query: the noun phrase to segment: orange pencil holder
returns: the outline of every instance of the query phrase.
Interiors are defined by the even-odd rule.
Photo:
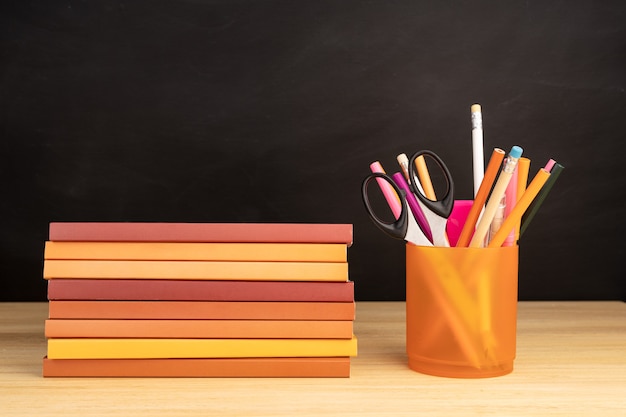
[[[512,372],[516,351],[517,298],[518,278],[518,246],[493,248],[429,247],[406,244],[406,344],[409,368],[419,372],[438,376],[464,378],[479,378],[500,376]]]

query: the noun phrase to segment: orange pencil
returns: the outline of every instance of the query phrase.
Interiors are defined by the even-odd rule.
[[[528,181],[528,175],[531,161],[527,158],[521,157],[518,162],[517,194],[517,200],[515,203],[520,200],[522,196],[526,189]],[[521,220],[515,227],[515,234],[514,241],[517,242],[520,236]]]
[[[424,156],[419,156],[415,161],[416,166],[418,173],[419,179],[423,189],[425,196],[429,199],[434,201],[437,199],[431,179],[429,173]]]
[[[457,243],[457,247],[468,247],[470,241],[477,221],[487,199],[487,197],[496,178],[505,155],[505,152],[499,148],[495,148],[493,151],[482,182],[477,193],[473,204],[471,208],[466,221],[461,232]]]
[[[506,218],[501,227],[487,247],[500,247],[503,243],[507,236],[517,223],[521,222],[521,217],[537,195],[547,180],[550,176],[550,173],[543,168],[541,168],[532,181],[522,196],[518,201],[508,218]]]

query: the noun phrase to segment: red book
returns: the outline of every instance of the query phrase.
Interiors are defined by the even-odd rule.
[[[217,301],[68,301],[54,300],[49,302],[49,319],[134,319],[155,320],[159,319],[200,320],[244,320],[248,319],[263,320],[355,320],[355,302],[273,302],[263,301],[259,302]]]
[[[50,279],[48,283],[48,300],[116,300],[191,301],[265,301],[354,302],[354,281],[338,282],[254,281],[218,281],[196,280],[158,280],[142,279],[138,280],[98,279]]]
[[[269,243],[342,243],[350,245],[353,239],[353,228],[351,224],[256,223],[173,223],[111,222],[50,222],[49,240],[58,241],[143,242],[227,242],[248,243],[252,242]]]
[[[350,377],[350,357],[307,357],[305,358],[255,358],[197,359],[53,359],[43,358],[43,377],[50,377]]]

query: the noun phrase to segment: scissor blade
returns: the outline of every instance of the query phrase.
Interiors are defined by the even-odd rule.
[[[405,238],[406,242],[412,243],[419,246],[434,246],[427,238],[415,219],[413,215],[410,212],[408,218],[408,225],[407,232]]]
[[[450,247],[446,232],[447,219],[440,216],[433,212],[425,206],[422,202],[418,200],[419,203],[423,210],[424,215],[426,218],[430,227],[432,236],[432,242],[434,246],[441,247]]]
[[[434,246],[443,247],[450,247],[446,231],[447,219],[441,217],[436,215],[431,215],[429,219],[429,223],[430,225],[433,238],[433,242]]]

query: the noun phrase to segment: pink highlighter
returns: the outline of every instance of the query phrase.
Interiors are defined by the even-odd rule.
[[[390,184],[388,184],[385,180],[380,178],[376,178],[378,184],[395,218],[398,219],[402,210],[400,201],[398,196]],[[371,172],[375,173],[379,173],[386,174],[386,173],[379,161],[376,161],[370,164]]]

